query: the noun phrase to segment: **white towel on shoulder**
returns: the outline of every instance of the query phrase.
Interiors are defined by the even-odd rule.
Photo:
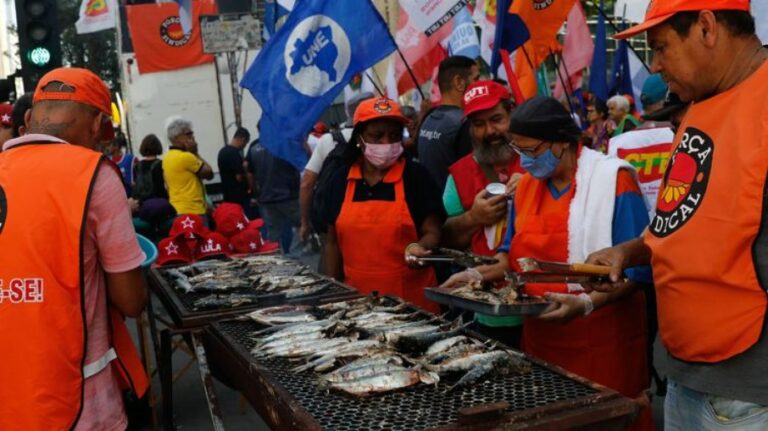
[[[577,162],[577,168],[575,182],[575,194],[570,206],[570,211],[568,223],[568,247],[570,263],[583,263],[589,254],[604,248],[612,246],[612,227],[615,202],[616,182],[619,169],[627,169],[634,172],[631,165],[627,162],[617,158],[609,157],[599,152],[584,147]]]

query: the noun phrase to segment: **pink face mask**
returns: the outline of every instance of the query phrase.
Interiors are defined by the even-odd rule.
[[[367,160],[377,168],[384,169],[391,167],[399,158],[403,152],[403,147],[401,142],[397,142],[388,144],[369,144],[362,141],[365,146],[364,151],[364,155]]]

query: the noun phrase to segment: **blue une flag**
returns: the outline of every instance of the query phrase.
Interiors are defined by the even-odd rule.
[[[263,111],[260,126],[260,141],[272,154],[286,160],[302,171],[307,159],[302,144],[313,125],[353,76],[372,66],[396,49],[386,24],[370,0],[298,0],[286,22],[265,45],[248,70],[240,85],[249,90],[260,105]]]

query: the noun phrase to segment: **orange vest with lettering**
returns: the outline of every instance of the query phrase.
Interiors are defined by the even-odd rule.
[[[753,250],[764,212],[763,199],[768,171],[768,68],[767,61],[750,77],[732,89],[692,106],[675,138],[674,150],[659,193],[656,213],[645,239],[652,252],[652,264],[657,293],[659,330],[662,341],[672,355],[685,361],[711,363],[723,361],[745,351],[757,342],[763,329],[768,297],[756,269]]]
[[[0,299],[0,345],[5,346],[0,361],[0,430],[59,430],[75,428],[82,410],[85,376],[95,365],[85,363],[88,336],[84,304],[83,242],[89,197],[101,157],[99,153],[80,147],[63,143],[20,144],[0,154]],[[118,357],[111,365],[118,364],[118,375],[135,384],[136,391],[140,396],[147,389],[147,380],[132,344],[125,345],[127,333],[124,323],[111,310],[111,320],[113,345]]]

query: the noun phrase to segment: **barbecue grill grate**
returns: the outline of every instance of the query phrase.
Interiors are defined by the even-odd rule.
[[[316,384],[314,372],[295,373],[290,370],[297,364],[282,358],[267,358],[257,360],[259,365],[269,370],[276,383],[284,388],[324,429],[343,431],[419,430],[456,423],[459,409],[503,400],[509,402],[508,414],[565,401],[570,401],[598,394],[597,390],[549,370],[537,364],[532,363],[532,372],[524,375],[497,376],[469,387],[446,393],[445,391],[451,382],[444,379],[437,387],[421,385],[399,392],[380,395],[365,399],[357,399],[345,394],[323,390]],[[217,329],[231,340],[238,351],[250,352],[256,342],[249,337],[249,333],[264,327],[252,321],[225,321],[217,324]],[[250,362],[257,361],[251,357]]]

